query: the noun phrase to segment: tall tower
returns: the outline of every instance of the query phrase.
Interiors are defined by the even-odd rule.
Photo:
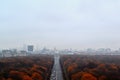
[[[34,46],[32,45],[28,45],[27,49],[28,51],[28,52],[32,53],[34,49]]]

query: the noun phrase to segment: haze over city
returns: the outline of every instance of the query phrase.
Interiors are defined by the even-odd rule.
[[[49,48],[53,48],[55,47],[59,49],[70,48],[76,49],[93,48],[109,48],[116,49],[120,48],[120,35],[119,37],[120,31],[120,0],[1,0],[0,3],[0,49],[7,48],[14,48],[23,46],[25,44],[29,44],[38,45],[39,47],[43,47],[45,46]]]

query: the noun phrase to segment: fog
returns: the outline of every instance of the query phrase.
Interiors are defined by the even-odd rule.
[[[1,49],[6,48],[18,48],[24,45],[24,44],[28,44],[39,45],[38,47],[40,48],[45,46],[49,48],[53,48],[55,47],[59,49],[70,48],[76,49],[93,48],[111,48],[116,49],[120,47],[120,35],[119,37],[120,31],[120,22],[119,24],[120,18],[120,1],[118,0],[112,1],[114,0],[102,0],[98,1],[94,0],[65,0],[67,1],[61,0],[19,0],[21,1],[13,0],[1,0],[0,3],[0,47]]]

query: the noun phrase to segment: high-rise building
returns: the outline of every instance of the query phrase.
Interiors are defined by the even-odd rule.
[[[27,49],[28,47],[28,52],[33,52],[34,48],[34,46],[32,45],[28,45]]]

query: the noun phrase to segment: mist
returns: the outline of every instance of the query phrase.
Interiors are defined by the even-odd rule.
[[[120,40],[120,36],[117,34],[120,34],[119,28],[120,24],[119,22],[120,20],[120,1],[118,0],[115,1],[111,0],[103,0],[99,1],[93,0],[90,1],[86,0],[74,0],[76,1],[70,0],[65,0],[67,1],[62,0],[58,0],[58,1],[54,0],[48,1],[50,0],[39,0],[41,1],[35,0],[23,0],[19,1],[13,0],[7,0],[3,1],[0,1],[0,43],[0,47],[1,49],[6,48],[14,48],[19,47],[25,44],[31,44],[35,45],[38,44],[40,48],[45,46],[49,48],[53,48],[55,47],[59,49],[68,48],[80,49],[89,48],[110,48],[115,49],[119,48],[120,44],[119,42]]]

